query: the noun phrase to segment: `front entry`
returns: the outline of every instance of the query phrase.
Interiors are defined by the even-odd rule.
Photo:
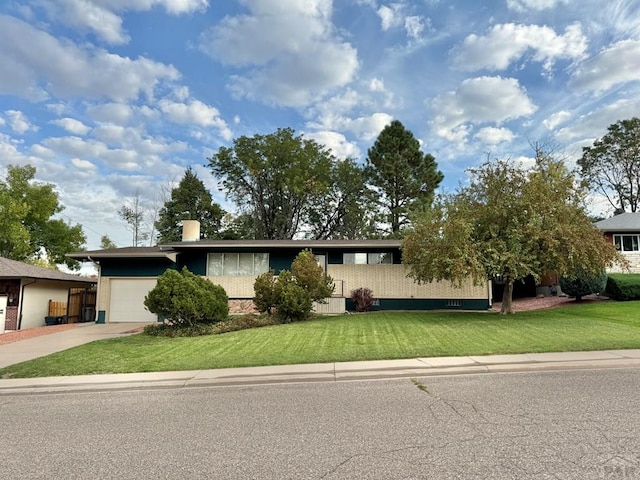
[[[6,319],[7,305],[7,301],[8,297],[6,296],[0,296],[0,332],[4,332],[6,328]]]

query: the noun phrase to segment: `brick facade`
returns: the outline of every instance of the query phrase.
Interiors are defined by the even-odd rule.
[[[18,307],[9,306],[7,309],[5,323],[5,330],[17,330],[18,318]]]

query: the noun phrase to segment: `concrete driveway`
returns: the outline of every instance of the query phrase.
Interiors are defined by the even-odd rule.
[[[131,335],[148,323],[117,323],[101,324],[87,323],[79,325],[75,328],[22,340],[11,343],[0,345],[0,368],[48,355],[96,340]]]

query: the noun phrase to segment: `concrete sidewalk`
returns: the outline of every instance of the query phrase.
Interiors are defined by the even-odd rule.
[[[423,358],[381,361],[352,362],[257,367],[188,371],[118,374],[110,374],[22,379],[0,379],[0,396],[11,395],[140,389],[147,388],[184,388],[306,382],[331,382],[364,379],[381,379],[446,375],[516,372],[550,370],[640,367],[640,350],[610,350],[605,351],[455,357]]]

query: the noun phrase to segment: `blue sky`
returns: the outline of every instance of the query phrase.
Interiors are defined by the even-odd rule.
[[[107,235],[120,246],[130,245],[131,236],[115,212],[137,192],[151,211],[190,165],[224,207],[230,208],[206,167],[206,158],[237,136],[272,133],[279,127],[289,127],[331,148],[338,159],[350,156],[362,161],[380,130],[392,119],[399,119],[422,142],[424,151],[433,154],[445,176],[442,189],[449,192],[465,181],[465,169],[492,157],[528,160],[531,155],[530,141],[555,144],[570,163],[615,121],[640,115],[640,1],[548,0],[437,1],[321,0],[7,0],[0,3],[0,174],[4,175],[8,164],[36,166],[38,180],[55,183],[65,209],[61,218],[84,226],[89,250],[98,248],[101,235]],[[592,211],[606,211],[605,204],[594,203]]]

